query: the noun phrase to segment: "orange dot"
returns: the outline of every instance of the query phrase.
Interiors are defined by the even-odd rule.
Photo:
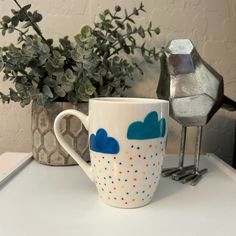
[[[133,178],[134,181],[137,181],[137,178]]]
[[[128,154],[130,152],[126,151],[125,154]]]
[[[122,171],[119,171],[119,174],[122,174]]]
[[[129,160],[133,160],[132,156],[131,158],[130,156]]]

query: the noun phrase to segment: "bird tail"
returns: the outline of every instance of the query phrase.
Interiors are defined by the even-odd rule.
[[[224,95],[223,97],[223,101],[221,102],[223,102],[222,107],[223,108],[229,111],[236,111],[236,102],[228,97]]]

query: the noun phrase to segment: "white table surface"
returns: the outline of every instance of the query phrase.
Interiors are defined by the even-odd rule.
[[[217,159],[214,155],[209,154],[201,160],[201,165],[209,169],[209,173],[197,186],[193,187],[188,184],[184,185],[166,178],[162,178],[152,203],[142,208],[134,209],[119,209],[106,206],[98,197],[95,187],[85,175],[78,166],[66,167],[54,167],[44,166],[33,161],[14,177],[5,184],[0,186],[0,236],[96,236],[147,236],[151,235],[160,236],[186,236],[206,236],[236,236],[236,172],[228,166]],[[176,163],[178,159],[171,157],[166,157],[164,166],[169,166]],[[187,162],[192,161],[189,157]]]

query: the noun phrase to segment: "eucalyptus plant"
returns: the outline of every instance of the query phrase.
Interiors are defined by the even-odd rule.
[[[55,101],[68,101],[74,104],[83,101],[88,101],[89,97],[106,96],[122,96],[125,89],[129,88],[128,81],[134,79],[134,73],[137,69],[142,75],[143,72],[139,64],[129,61],[127,55],[140,51],[143,59],[146,63],[151,63],[159,58],[159,52],[155,48],[146,48],[145,43],[138,44],[136,36],[144,38],[148,35],[152,38],[153,34],[157,35],[161,32],[158,27],[153,27],[151,21],[146,28],[141,25],[136,27],[135,18],[145,11],[144,7],[142,3],[136,8],[129,13],[125,8],[123,12],[120,6],[116,6],[112,12],[108,8],[100,14],[98,22],[95,22],[93,26],[86,25],[81,28],[80,33],[75,36],[72,42],[67,35],[54,44],[53,39],[46,39],[43,34],[38,24],[43,18],[41,14],[36,11],[31,11],[31,5],[21,6],[17,0],[14,0],[19,9],[11,9],[12,15],[8,16],[3,16],[0,24],[0,28],[3,36],[8,33],[18,32],[17,44],[11,44],[8,46],[0,47],[0,69],[3,73],[3,80],[7,80],[12,82],[14,86],[10,88],[8,94],[0,93],[0,97],[4,103],[12,101],[16,102],[20,102],[21,106],[29,105],[32,100],[42,105]]]

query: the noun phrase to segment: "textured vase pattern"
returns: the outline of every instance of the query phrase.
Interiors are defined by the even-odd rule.
[[[88,113],[88,103],[81,103],[77,105],[73,105],[69,103],[63,102],[58,102],[52,103],[45,107],[37,105],[34,101],[32,108],[32,120],[31,124],[32,132],[32,140],[33,145],[32,150],[34,158],[40,163],[50,165],[72,165],[77,164],[65,151],[60,145],[56,139],[54,134],[53,127],[54,121],[57,115],[64,110],[69,109],[75,109],[80,111],[86,114]],[[65,139],[71,147],[87,161],[89,160],[88,134],[86,130],[82,124],[80,120],[72,116],[68,116],[62,119],[61,126],[61,131]]]

